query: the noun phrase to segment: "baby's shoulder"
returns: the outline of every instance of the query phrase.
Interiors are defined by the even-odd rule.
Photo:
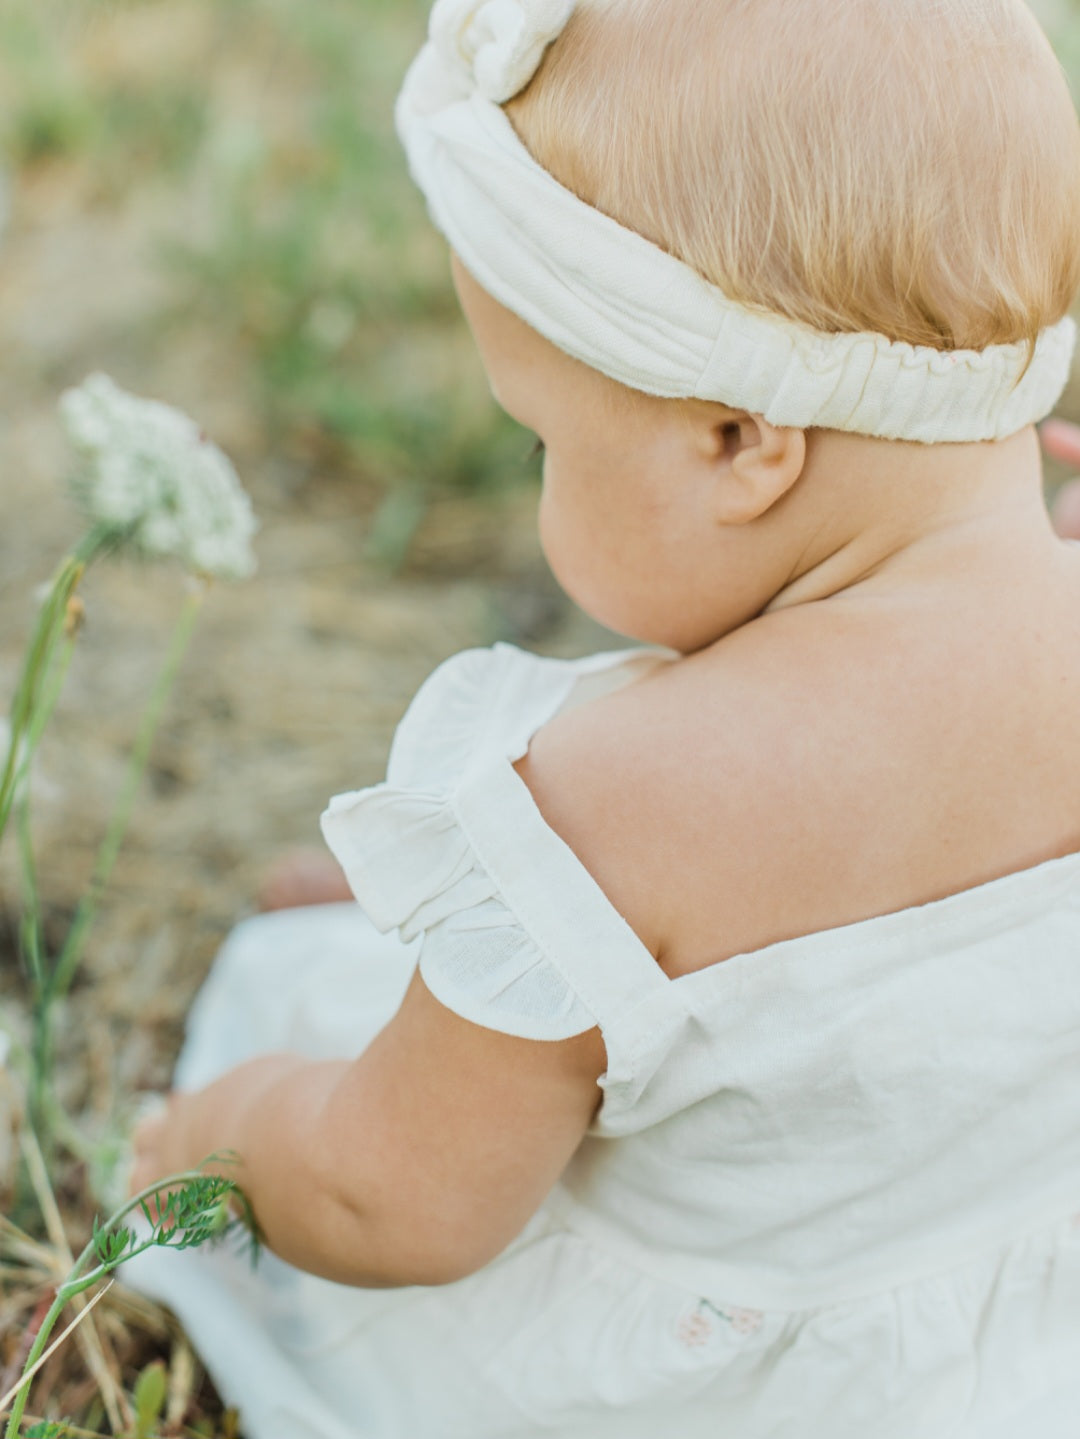
[[[737,640],[658,668],[642,679],[559,716],[534,736],[528,756],[517,766],[546,820],[565,840],[664,967],[675,973],[786,937],[785,912],[805,914],[805,896],[816,893],[824,866],[849,842],[851,805],[858,795],[857,771],[871,762],[865,722],[859,722],[847,664],[835,674],[820,646],[815,656],[779,635],[753,645]]]
[[[1003,707],[978,678],[950,686],[951,650],[928,635],[886,630],[840,613],[826,626],[807,614],[805,621],[750,625],[706,651],[659,668],[644,679],[560,716],[538,733],[519,769],[540,809],[668,972],[683,973],[775,942],[920,904],[1080,846],[1080,825],[1063,810],[1059,822],[1045,806],[1029,805],[1031,826],[1018,824],[1014,790],[1025,778],[993,770]],[[961,731],[969,735],[962,749],[953,743]]]

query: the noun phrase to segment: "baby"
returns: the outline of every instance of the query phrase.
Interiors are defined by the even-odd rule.
[[[408,75],[397,114],[412,170],[452,248],[454,280],[498,402],[546,446],[540,534],[555,576],[589,614],[647,647],[563,663],[501,647],[457,656],[427,681],[397,732],[386,784],[332,800],[323,830],[359,902],[265,915],[235,930],[196,1006],[168,1111],[138,1131],[136,1187],[231,1148],[272,1253],[253,1275],[234,1254],[147,1255],[135,1278],[176,1307],[251,1438],[450,1439],[654,1439],[660,1432],[745,1439],[1066,1439],[1080,1401],[1080,552],[1054,535],[1043,502],[1036,430],[1066,382],[1075,331],[1066,313],[1080,282],[1080,131],[1059,66],[1021,0],[436,0],[429,41]]]

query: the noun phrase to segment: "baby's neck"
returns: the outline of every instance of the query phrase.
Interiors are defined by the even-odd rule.
[[[996,444],[921,446],[829,432],[813,433],[807,468],[784,514],[776,514],[778,540],[782,521],[791,544],[802,551],[787,581],[766,601],[763,614],[836,598],[874,600],[909,589],[915,592],[938,578],[971,578],[981,566],[1023,567],[1050,563],[1062,547],[1051,529],[1043,496],[1039,443],[1033,426]]]

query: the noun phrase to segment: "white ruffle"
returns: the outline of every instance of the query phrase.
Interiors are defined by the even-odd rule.
[[[470,649],[451,656],[430,675],[414,697],[395,734],[388,763],[387,782],[394,786],[445,795],[459,788],[468,771],[496,756],[515,761],[524,755],[535,732],[562,709],[598,697],[635,679],[675,657],[672,652],[650,647],[607,652],[569,661],[538,656],[502,642],[491,647]]]
[[[616,653],[573,662],[540,659],[504,645],[461,653],[440,667],[419,691],[395,735],[387,783],[333,797],[322,818],[322,830],[364,911],[379,931],[397,930],[406,942],[422,936],[419,965],[426,984],[441,1002],[474,1023],[529,1039],[562,1040],[596,1025],[597,1016],[571,983],[572,956],[551,954],[511,908],[467,832],[456,800],[472,776],[493,762],[505,769],[526,751],[531,736],[578,685],[619,670],[625,678],[658,661],[654,654]]]
[[[422,935],[419,966],[426,984],[439,1001],[471,1022],[529,1039],[557,1040],[586,1031],[596,1022],[560,971],[497,895],[496,886],[466,838],[450,797],[419,794],[385,785],[354,794],[335,797],[322,819],[324,833],[364,911],[381,933],[397,929],[405,942]]]
[[[449,803],[443,796],[416,793],[382,784],[368,790],[333,797],[322,819],[323,833],[361,906],[380,933],[398,929],[406,942],[443,921],[448,915],[483,902],[495,893],[492,881],[477,864]]]
[[[523,929],[512,913],[496,898],[452,915],[427,934],[420,950],[420,971],[430,991],[447,1007],[474,1023],[523,1038],[548,1041],[568,1038],[592,1028],[598,1022],[562,972]]]

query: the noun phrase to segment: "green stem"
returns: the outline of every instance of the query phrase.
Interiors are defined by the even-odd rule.
[[[50,1335],[67,1301],[66,1297],[61,1297],[63,1290],[59,1289],[53,1303],[41,1324],[24,1366],[24,1373],[33,1367],[43,1351]],[[30,1383],[28,1382],[16,1393],[5,1432],[5,1439],[17,1439],[23,1413],[30,1392]]]
[[[20,929],[20,947],[29,972],[32,1004],[33,1033],[28,1097],[31,1121],[47,1154],[51,1152],[51,1135],[46,1103],[51,1062],[51,1034],[42,911],[32,839],[30,787],[27,782],[30,763],[61,694],[75,647],[75,638],[71,635],[52,656],[39,689],[39,698],[30,716],[14,789],[16,825],[23,902]]]
[[[16,813],[16,828],[22,888],[23,912],[20,924],[20,947],[29,971],[34,1006],[36,1010],[45,986],[45,970],[44,965],[40,899],[31,839],[29,805],[20,801]]]
[[[35,707],[26,732],[25,753],[17,769],[15,784],[15,798],[21,877],[23,892],[23,952],[29,964],[36,1002],[45,985],[41,906],[32,844],[30,815],[31,803],[29,788],[24,782],[28,777],[29,765],[62,691],[75,646],[74,637],[70,637],[58,654],[54,655],[42,691],[42,698]]]
[[[80,900],[69,932],[47,988],[47,996],[50,1004],[67,992],[78,968],[90,929],[95,919],[125,836],[138,790],[148,762],[153,739],[166,701],[174,683],[197,620],[205,592],[201,587],[188,596],[173,634],[166,658],[152,692],[137,735],[120,794],[98,853],[90,884]]]
[[[23,757],[16,779],[16,831],[19,842],[19,862],[23,893],[23,917],[20,926],[20,945],[29,972],[35,1034],[30,1072],[30,1115],[44,1147],[49,1151],[49,1127],[44,1102],[50,1070],[50,1033],[45,952],[45,933],[30,819],[30,786],[26,783],[30,762],[60,697],[75,647],[75,637],[70,636],[53,657],[27,731]]]
[[[89,1166],[98,1158],[99,1144],[88,1138],[81,1132],[51,1090],[46,1087],[41,1098],[47,1119],[48,1133],[76,1159]]]
[[[20,947],[30,975],[33,1025],[29,1090],[30,1121],[40,1136],[43,1149],[50,1155],[52,1147],[50,1122],[46,1102],[51,1065],[51,1030],[42,910],[32,838],[30,789],[27,781],[30,764],[62,692],[76,643],[73,634],[51,655],[26,731],[25,742],[15,781],[15,811],[22,894],[22,917],[20,925]]]
[[[27,732],[32,725],[43,681],[50,671],[54,648],[63,631],[68,602],[74,593],[88,564],[112,543],[112,537],[100,527],[95,527],[84,538],[72,553],[64,559],[55,574],[48,594],[39,611],[32,638],[28,647],[12,703],[10,741],[0,780],[0,837],[6,827],[20,775],[32,757],[32,745],[23,742],[29,739]]]
[[[0,782],[0,835],[6,826],[16,789],[17,779],[25,759],[23,739],[32,717],[41,677],[61,628],[67,604],[82,575],[83,567],[70,556],[61,567],[47,597],[40,610],[12,703],[9,748]]]
[[[24,1376],[31,1369],[44,1350],[61,1313],[68,1302],[100,1281],[123,1263],[154,1246],[156,1240],[152,1237],[140,1245],[135,1246],[111,1264],[100,1264],[86,1275],[80,1272],[95,1250],[95,1239],[90,1241],[76,1260],[67,1279],[57,1290],[54,1300],[40,1326],[23,1368]],[[98,1232],[99,1236],[112,1230],[130,1213],[161,1192],[203,1178],[201,1171],[195,1170],[167,1177],[144,1189],[130,1199],[103,1224]],[[16,1395],[4,1434],[4,1439],[17,1439],[31,1385],[28,1381]]]
[[[20,946],[30,977],[32,1020],[28,1092],[30,1126],[42,1137],[43,1148],[48,1152],[51,1147],[44,1104],[49,1066],[50,1030],[46,988],[46,976],[40,902],[30,833],[29,806],[24,793],[17,807],[17,833],[22,883],[24,911],[20,923]]]
[[[24,755],[16,771],[15,788],[17,792],[27,776],[31,760],[38,747],[64,687],[76,644],[75,635],[69,635],[61,647],[50,656],[50,661],[39,690],[39,697],[26,730],[24,745]]]

